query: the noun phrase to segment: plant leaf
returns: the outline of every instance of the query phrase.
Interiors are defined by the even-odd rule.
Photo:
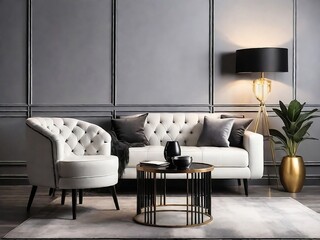
[[[288,146],[287,145],[287,140],[285,136],[279,131],[275,129],[270,129],[269,131],[271,136],[275,137],[280,140],[281,144],[283,144],[284,147]]]
[[[282,112],[286,117],[288,115],[288,111],[285,105],[282,101],[279,101],[279,105]]]
[[[275,107],[273,110],[280,118],[283,122],[286,127],[289,128],[290,126],[290,122],[286,115],[281,111],[279,109],[275,109]]]
[[[314,109],[310,111],[305,113],[301,114],[296,121],[296,124],[299,124],[311,119],[311,118],[315,118],[320,117],[320,116],[314,115],[316,116],[309,116],[311,115],[315,112],[319,110],[318,109]]]
[[[303,140],[320,140],[318,138],[310,137],[304,137]]]
[[[301,103],[300,102],[296,100],[292,100],[289,105],[288,108],[288,117],[291,122],[295,122],[299,116],[303,107],[305,104],[305,103],[301,105]]]
[[[297,142],[298,143],[302,141],[304,136],[306,135],[308,130],[311,126],[313,122],[311,121],[309,122],[308,122],[297,131],[293,136],[293,141]]]

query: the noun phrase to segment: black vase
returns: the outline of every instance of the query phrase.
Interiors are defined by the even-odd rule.
[[[176,156],[180,156],[181,154],[181,149],[179,144],[178,141],[167,141],[164,151],[164,156],[166,160],[166,161],[170,163],[170,165],[173,165],[172,158]]]

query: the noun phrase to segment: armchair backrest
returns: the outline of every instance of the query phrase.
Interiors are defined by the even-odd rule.
[[[64,142],[63,146],[63,156],[67,156],[71,154],[80,156],[85,155],[110,155],[110,147],[111,137],[105,130],[98,126],[94,124],[79,120],[70,118],[51,118],[33,117],[28,119],[27,120],[27,125],[36,131],[50,138],[51,141],[57,141]],[[62,149],[57,149],[57,151],[61,151]]]

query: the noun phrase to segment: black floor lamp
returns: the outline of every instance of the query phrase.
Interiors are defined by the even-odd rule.
[[[266,128],[265,131],[269,140],[270,140],[269,124],[268,115],[265,103],[267,98],[271,91],[271,80],[266,78],[265,77],[265,72],[288,72],[288,49],[284,48],[250,48],[246,49],[240,49],[236,51],[236,73],[246,73],[259,72],[261,77],[253,81],[253,91],[256,97],[260,104],[259,110],[256,118],[255,123],[254,131],[257,132],[258,128],[261,118]],[[272,142],[270,142],[271,152],[277,180],[277,185],[279,181],[276,167],[274,147]]]

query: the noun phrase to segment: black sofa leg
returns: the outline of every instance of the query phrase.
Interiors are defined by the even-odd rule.
[[[83,189],[79,189],[79,204],[82,204],[83,202]]]
[[[238,183],[238,186],[241,186],[241,179],[237,179]]]
[[[115,186],[109,188],[111,193],[112,193],[113,199],[117,210],[121,210],[120,209],[118,202],[116,191]]]
[[[30,194],[28,203],[27,208],[27,210],[29,213],[33,200],[37,190],[37,186],[32,186],[31,192]]]
[[[72,211],[73,219],[76,219],[76,213],[77,197],[77,191],[76,189],[72,189]]]
[[[248,179],[243,179],[245,194],[247,197],[248,195]]]

